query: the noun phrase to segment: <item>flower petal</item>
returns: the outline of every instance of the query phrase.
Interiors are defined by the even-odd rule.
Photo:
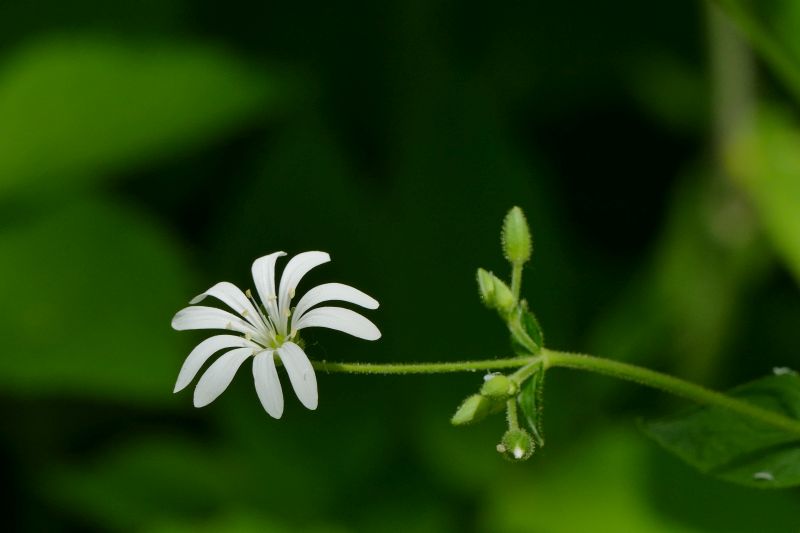
[[[302,252],[294,256],[287,264],[282,274],[278,294],[278,330],[283,335],[287,335],[287,323],[288,314],[292,297],[296,288],[303,276],[316,266],[330,261],[330,257],[327,253],[318,251]]]
[[[243,362],[249,357],[253,355],[254,348],[238,348],[225,353],[216,360],[206,371],[200,379],[195,389],[194,396],[194,407],[203,407],[214,401],[230,384],[236,372]]]
[[[298,321],[307,310],[322,302],[334,300],[352,303],[370,309],[377,309],[379,305],[378,301],[361,291],[345,284],[337,283],[328,283],[311,288],[299,301],[293,312],[292,319],[292,330]]]
[[[299,319],[295,327],[298,330],[310,327],[321,327],[333,329],[367,340],[376,340],[380,338],[381,334],[377,327],[370,321],[361,315],[346,308],[332,307],[322,307],[310,310]]]
[[[211,307],[201,306],[190,306],[179,311],[172,320],[172,327],[177,330],[218,329],[224,329],[236,331],[258,337],[262,335],[253,326],[245,321],[241,318],[223,310]]]
[[[205,340],[196,346],[190,353],[184,362],[181,369],[173,392],[177,392],[183,389],[192,381],[199,370],[206,361],[215,353],[225,348],[244,347],[248,347],[257,348],[255,344],[248,341],[243,337],[232,335],[216,335]]]
[[[274,359],[274,351],[270,350],[266,350],[257,354],[254,359],[253,366],[253,373],[256,390],[263,407],[270,416],[277,419],[281,418],[284,407],[284,400],[280,383]]]
[[[308,358],[302,349],[297,345],[291,342],[286,342],[276,350],[286,370],[293,388],[298,398],[305,407],[312,410],[317,408],[318,402],[318,391],[316,378],[314,370]]]
[[[279,251],[255,260],[252,266],[251,270],[255,285],[260,299],[269,316],[274,323],[278,317],[277,296],[275,285],[275,265],[278,258],[286,255],[285,252]]]
[[[264,323],[259,313],[255,308],[247,297],[238,287],[231,283],[223,281],[215,285],[206,291],[191,300],[189,304],[197,304],[208,296],[215,297],[227,305],[242,316],[256,329],[260,329],[264,327]]]

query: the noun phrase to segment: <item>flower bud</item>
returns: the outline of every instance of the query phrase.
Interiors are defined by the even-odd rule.
[[[477,280],[481,299],[487,307],[493,308],[495,299],[494,292],[494,276],[489,272],[481,268],[478,268],[477,273]]]
[[[509,287],[501,280],[495,276],[493,276],[494,284],[494,288],[495,308],[503,314],[508,314],[515,308],[515,299]]]
[[[523,211],[519,207],[515,206],[509,211],[504,220],[502,234],[502,246],[506,259],[512,263],[517,264],[522,264],[526,262],[530,259],[532,251],[532,243],[530,231]]]
[[[491,309],[495,309],[505,314],[510,313],[514,308],[515,304],[513,295],[509,287],[501,280],[491,273],[479,267],[477,274],[477,279],[481,298],[485,305]]]
[[[490,413],[491,407],[491,400],[478,394],[475,394],[465,399],[459,407],[451,419],[451,423],[456,426],[461,425],[465,425],[477,422],[483,419]]]
[[[533,454],[535,447],[532,437],[523,429],[518,428],[516,429],[509,429],[504,435],[500,444],[497,445],[497,451],[506,458],[513,461],[520,461],[527,460]]]
[[[516,386],[506,375],[495,375],[488,379],[483,385],[480,392],[484,396],[497,400],[504,400],[516,393]]]

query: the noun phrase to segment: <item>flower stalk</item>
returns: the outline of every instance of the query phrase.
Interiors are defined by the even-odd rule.
[[[522,382],[536,372],[538,363],[543,363],[545,369],[566,368],[594,373],[632,382],[690,400],[701,405],[721,407],[743,416],[791,433],[800,437],[800,422],[780,414],[670,375],[634,365],[594,356],[546,349],[542,349],[538,356],[456,362],[393,364],[344,363],[320,361],[312,363],[315,369],[330,373],[372,374],[381,375],[436,374],[515,368],[520,369],[511,377]]]

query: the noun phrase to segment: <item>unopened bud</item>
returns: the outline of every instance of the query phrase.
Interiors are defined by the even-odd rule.
[[[526,262],[530,259],[532,251],[532,243],[530,231],[523,211],[519,207],[515,206],[509,211],[504,220],[502,234],[502,245],[505,256],[511,263],[518,264],[522,264]]]
[[[494,282],[493,280],[494,276],[489,272],[481,268],[478,268],[477,273],[477,280],[481,299],[487,307],[493,308],[495,299],[494,290]]]
[[[484,383],[481,389],[481,395],[497,400],[503,400],[516,393],[516,386],[506,375],[495,375]]]
[[[491,309],[495,309],[504,314],[510,313],[514,308],[515,304],[513,295],[509,287],[505,283],[492,273],[480,268],[477,270],[477,279],[481,298],[485,305]]]
[[[451,419],[452,425],[465,425],[474,423],[479,421],[486,417],[490,412],[491,408],[491,400],[478,394],[475,394],[465,399],[459,407]]]
[[[495,303],[494,307],[503,314],[508,314],[515,308],[515,299],[509,287],[501,280],[495,276],[493,276],[494,286],[494,293]]]
[[[521,461],[526,460],[534,453],[535,445],[532,438],[524,429],[509,429],[504,435],[500,444],[497,445],[497,451],[506,458],[512,461]]]

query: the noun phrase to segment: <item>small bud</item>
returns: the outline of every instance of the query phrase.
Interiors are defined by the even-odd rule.
[[[497,451],[502,454],[506,458],[513,461],[520,461],[527,460],[533,454],[535,447],[532,437],[523,429],[509,429],[504,435],[500,444],[497,445]]]
[[[451,423],[457,426],[471,424],[479,421],[486,417],[490,412],[491,404],[491,400],[481,395],[475,394],[465,399],[459,407],[451,419]]]
[[[495,299],[494,292],[494,283],[493,279],[494,277],[491,273],[481,268],[478,268],[477,273],[477,280],[481,299],[487,307],[493,308]]]
[[[477,278],[481,299],[488,308],[497,310],[504,314],[510,313],[513,309],[515,304],[513,295],[509,287],[492,273],[480,268],[477,270]]]
[[[497,400],[503,400],[516,393],[516,386],[506,375],[496,375],[484,383],[480,391],[482,395]]]
[[[530,259],[532,251],[532,243],[531,236],[527,222],[523,212],[520,208],[515,206],[509,211],[504,220],[502,234],[502,245],[505,256],[508,261],[517,264],[522,264],[526,262]]]
[[[494,286],[494,293],[495,303],[494,307],[503,314],[508,314],[515,308],[515,299],[509,287],[501,280],[495,276],[493,276]]]

